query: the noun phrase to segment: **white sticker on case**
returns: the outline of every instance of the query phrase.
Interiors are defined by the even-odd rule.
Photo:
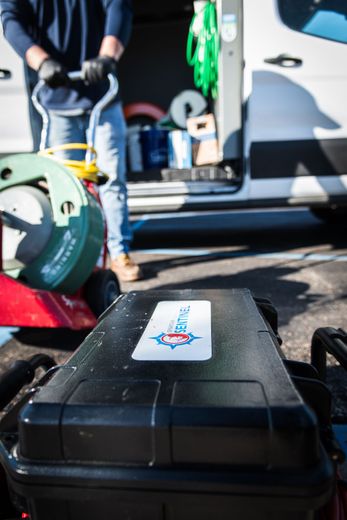
[[[132,355],[133,359],[141,361],[202,361],[210,359],[212,355],[211,322],[211,302],[204,300],[186,300],[182,301],[162,301],[158,303],[151,317],[143,334]]]

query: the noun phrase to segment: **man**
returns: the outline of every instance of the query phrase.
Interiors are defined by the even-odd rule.
[[[49,146],[67,143],[85,142],[90,110],[107,89],[107,73],[116,73],[116,66],[130,38],[132,19],[131,0],[0,0],[1,18],[5,37],[16,51],[46,84],[42,92],[41,101],[50,113]],[[98,153],[98,167],[109,175],[109,181],[99,189],[108,229],[108,247],[111,259],[111,268],[121,281],[136,281],[142,276],[140,268],[130,257],[128,253],[132,236],[128,216],[125,162],[126,128],[119,96],[102,114],[97,128],[95,146]],[[67,75],[68,71],[81,70],[84,82],[70,82]],[[80,152],[69,152],[72,159],[81,159]]]

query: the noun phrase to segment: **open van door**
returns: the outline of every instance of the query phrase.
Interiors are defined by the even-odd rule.
[[[248,92],[247,149],[250,157],[251,183],[250,198],[293,203],[319,204],[347,202],[347,67],[347,2],[343,0],[244,0],[245,61]]]

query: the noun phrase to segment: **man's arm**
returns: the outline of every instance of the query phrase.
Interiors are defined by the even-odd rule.
[[[102,42],[99,54],[112,57],[118,61],[123,53],[124,49],[128,43],[130,38],[132,23],[132,4],[131,0],[103,0],[106,16],[104,38]]]
[[[90,84],[98,82],[105,78],[108,73],[116,74],[116,62],[119,60],[130,37],[132,18],[131,0],[103,0],[103,4],[106,17],[104,34],[99,51],[99,55],[92,59],[85,61],[82,65],[82,76],[85,81]]]
[[[103,39],[101,45],[99,53],[100,56],[107,56],[112,58],[118,62],[124,51],[124,47],[120,40],[116,37],[111,35],[106,35]]]
[[[0,4],[1,20],[5,37],[13,48],[22,58],[26,60],[29,66],[35,70],[38,70],[42,62],[48,58],[48,54],[36,43],[35,39],[31,34],[30,28],[33,24],[32,13],[31,8],[27,0],[1,0]]]
[[[30,67],[39,72],[39,77],[44,80],[47,84],[53,88],[68,84],[68,79],[66,69],[61,64],[50,58],[48,53],[41,47],[37,43],[33,36],[35,23],[34,14],[31,6],[27,0],[0,0],[0,13],[5,37],[14,49],[27,63]]]
[[[41,62],[47,57],[47,53],[37,45],[30,29],[33,23],[31,7],[27,0],[1,0],[0,4],[1,20],[5,37],[16,52],[24,59],[26,59],[29,65],[37,71]]]
[[[33,69],[37,71],[38,71],[43,62],[49,58],[48,54],[44,49],[37,45],[33,45],[26,51],[25,56],[26,61],[29,66]]]

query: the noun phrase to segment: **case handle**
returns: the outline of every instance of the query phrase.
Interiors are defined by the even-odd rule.
[[[314,332],[311,343],[311,363],[317,370],[322,381],[326,381],[326,356],[327,352],[335,358],[346,371],[347,369],[347,333],[341,328],[337,329],[330,327],[322,327],[324,328],[319,328]]]

